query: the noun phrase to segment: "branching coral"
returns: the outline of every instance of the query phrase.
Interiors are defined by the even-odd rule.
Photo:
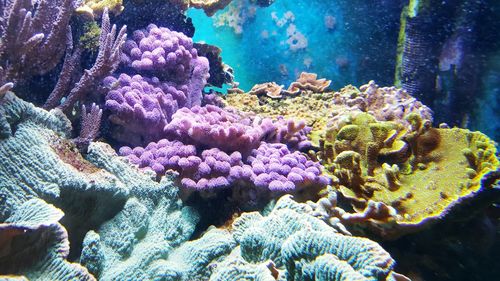
[[[3,77],[0,77],[0,84],[9,81],[16,82],[23,79],[28,79],[35,75],[44,74],[53,69],[60,61],[65,51],[65,45],[67,34],[70,30],[69,26],[69,22],[77,1],[73,0],[47,0],[37,1],[35,5],[32,1],[20,0],[7,1],[7,5],[2,5],[0,10],[3,14],[3,18],[1,29],[0,54],[0,64],[4,70]]]
[[[118,79],[111,77],[107,77],[104,82],[110,90],[106,97],[106,106],[112,113],[110,120],[117,125],[112,137],[128,144],[137,145],[161,139],[163,135],[163,129],[172,119],[174,113],[179,109],[184,107],[188,108],[201,105],[202,99],[202,91],[209,76],[209,67],[207,58],[198,56],[193,44],[192,39],[181,33],[151,24],[144,30],[138,30],[134,32],[133,39],[126,42],[122,59],[126,71],[138,74],[130,76],[122,72]],[[134,134],[135,138],[129,138]]]

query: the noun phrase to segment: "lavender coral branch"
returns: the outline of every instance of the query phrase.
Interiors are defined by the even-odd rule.
[[[123,63],[128,66],[131,70],[146,76],[159,78],[163,82],[169,82],[173,86],[186,93],[186,104],[179,104],[180,107],[192,107],[196,105],[201,105],[201,92],[209,76],[209,67],[208,60],[204,57],[198,56],[197,50],[193,46],[192,39],[182,33],[170,30],[166,28],[150,24],[146,29],[134,31],[133,38],[125,43],[122,59]]]
[[[101,80],[106,76],[111,74],[117,68],[120,61],[121,49],[126,39],[126,26],[123,26],[116,36],[116,24],[111,27],[107,8],[105,9],[102,18],[101,32],[99,42],[100,48],[95,62],[93,66],[90,70],[85,70],[83,75],[80,80],[71,91],[66,99],[59,107],[64,111],[70,110],[75,103],[83,98],[94,83]]]
[[[181,109],[174,114],[170,123],[165,128],[166,135],[184,142],[209,147],[215,147],[227,152],[238,151],[246,153],[252,149],[257,147],[264,136],[274,129],[271,119],[264,119],[260,122],[253,122],[255,121],[238,113],[211,105],[203,107],[196,106],[190,109],[186,108]]]
[[[93,141],[97,137],[101,123],[102,111],[97,104],[92,104],[91,108],[89,112],[87,112],[85,105],[82,105],[82,113],[81,117],[82,119],[81,124],[81,128],[79,138],[88,140]]]
[[[121,74],[117,79],[113,77],[107,77],[104,82],[107,87],[111,88],[106,97],[106,107],[112,113],[110,117],[111,122],[119,126],[125,136],[122,140],[118,134],[114,134],[115,139],[131,144],[139,145],[140,143],[153,141],[161,138],[165,125],[171,121],[172,116],[178,109],[180,104],[184,104],[186,98],[184,93],[176,88],[165,83],[161,83],[157,78],[146,78],[139,75],[135,75],[131,77],[125,74]]]
[[[285,144],[269,144],[261,141],[258,148],[252,150],[248,158],[237,151],[230,153],[223,151],[218,148],[200,149],[192,145],[187,145],[182,142],[163,139],[156,143],[154,141],[144,148],[140,147],[132,148],[123,146],[120,150],[120,155],[125,156],[134,164],[143,169],[150,169],[158,174],[162,174],[167,170],[171,169],[177,171],[181,179],[182,186],[189,189],[206,190],[227,187],[235,183],[240,183],[276,192],[287,192],[297,190],[309,186],[315,186],[324,187],[329,183],[329,179],[321,174],[320,164],[310,160],[300,152],[291,152]]]
[[[0,62],[3,66],[5,70],[5,76],[3,79],[14,81],[21,79],[26,79],[34,75],[44,74],[54,68],[59,62],[65,51],[65,42],[68,24],[77,1],[71,0],[44,0],[36,1],[36,6],[32,1],[24,0],[14,0],[2,5],[3,15],[2,27],[1,29],[2,33],[0,43]]]
[[[66,44],[67,45],[65,58],[59,78],[56,85],[42,108],[49,109],[57,107],[60,103],[62,98],[69,92],[70,92],[72,79],[73,74],[80,62],[81,54],[81,48],[77,48],[73,52],[73,39],[71,29],[71,27],[68,28]]]

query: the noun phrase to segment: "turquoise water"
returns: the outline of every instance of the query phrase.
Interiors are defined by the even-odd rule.
[[[296,3],[284,0],[275,1],[270,7],[261,7],[250,5],[248,0],[237,0],[223,10],[218,12],[212,17],[207,17],[201,10],[191,9],[187,12],[196,29],[194,39],[218,46],[222,49],[223,61],[234,68],[236,78],[243,90],[249,90],[254,84],[271,81],[287,85],[296,79],[302,71],[315,72],[334,81],[332,87],[337,88],[350,83],[356,84],[366,82],[365,79],[376,79],[382,82],[391,81],[395,58],[390,53],[396,49],[397,28],[389,28],[397,23],[398,16],[381,16],[380,12],[372,12],[370,5],[359,3],[360,1],[342,1],[328,2],[316,0]],[[352,13],[363,14],[367,21],[362,22]],[[294,37],[299,39],[295,47],[291,44]],[[378,67],[381,63],[385,64],[385,70]],[[379,48],[375,58],[373,48]],[[371,74],[373,78],[365,78]],[[383,24],[382,29],[377,23]]]

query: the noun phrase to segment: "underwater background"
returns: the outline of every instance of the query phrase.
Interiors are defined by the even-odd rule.
[[[500,273],[500,163],[497,149],[500,138],[500,2],[495,0],[339,0],[335,1],[303,0],[0,0],[0,280],[391,280],[496,280]]]

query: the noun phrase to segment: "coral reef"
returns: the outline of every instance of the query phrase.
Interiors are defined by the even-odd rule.
[[[188,210],[172,203],[172,197],[160,197],[157,205],[151,205],[150,198],[146,197],[129,199],[122,212],[105,224],[96,232],[92,231],[87,234],[84,244],[81,260],[100,280],[133,279],[153,279],[157,278],[187,280],[236,280],[260,277],[264,280],[286,280],[308,276],[312,278],[322,276],[330,276],[330,280],[341,280],[350,276],[361,278],[375,278],[379,280],[404,280],[394,278],[400,275],[392,271],[395,261],[377,244],[367,239],[342,235],[321,221],[309,215],[312,211],[307,205],[296,203],[288,197],[281,198],[270,213],[264,217],[257,213],[249,213],[236,220],[231,231],[210,228],[197,240],[187,241],[196,218]],[[307,230],[318,234],[317,239],[310,239]],[[312,253],[307,251],[312,248],[322,249]],[[144,206],[154,206],[150,210]]]
[[[170,85],[161,82],[156,78],[149,79],[140,75],[135,75],[131,77],[125,74],[120,74],[118,79],[111,77],[107,77],[104,82],[111,90],[107,93],[105,106],[111,112],[110,121],[116,125],[113,135],[115,139],[124,140],[128,143],[138,145],[142,143],[159,139],[162,134],[164,128],[171,120],[173,114],[187,103],[186,94],[180,90]]]
[[[80,153],[73,143],[69,139],[71,135],[71,127],[67,118],[57,109],[47,112],[17,98],[12,93],[8,93],[0,100],[0,110],[4,118],[0,127],[7,127],[9,132],[0,141],[0,177],[2,184],[0,191],[1,202],[0,217],[2,221],[11,216],[20,205],[33,198],[39,198],[63,210],[65,215],[61,222],[67,229],[74,242],[71,246],[77,250],[85,232],[108,219],[121,208],[131,190],[141,186],[146,189],[153,189],[165,186],[151,181],[149,176],[131,167],[116,155],[112,148],[102,143],[92,143],[88,146],[85,159]]]
[[[47,112],[17,98],[10,92],[1,99],[4,121],[16,133],[0,140],[0,157],[8,165],[2,165],[0,172],[3,187],[0,232],[2,243],[26,249],[0,258],[10,261],[1,265],[11,274],[22,274],[30,278],[43,278],[48,275],[60,279],[103,280],[139,279],[220,280],[229,274],[247,273],[249,269],[264,276],[296,276],[337,273],[338,277],[351,275],[382,279],[392,276],[394,261],[379,245],[366,239],[345,236],[312,215],[313,209],[306,204],[295,203],[289,196],[281,198],[265,218],[258,213],[247,213],[235,221],[231,231],[211,228],[198,239],[189,242],[198,221],[198,214],[190,207],[184,206],[178,198],[178,189],[173,185],[171,176],[163,177],[159,183],[142,174],[120,158],[105,144],[90,143],[85,159],[76,151],[70,151],[68,147],[61,147],[69,133],[70,126],[66,118],[57,109]],[[71,264],[64,260],[69,255],[66,228],[73,248],[82,245],[79,261],[86,269],[77,264]],[[312,240],[303,236],[307,228],[320,236]],[[41,241],[32,237],[44,237],[42,241],[50,242],[41,247],[28,241]],[[324,249],[314,254],[303,252],[310,247]],[[34,259],[34,264],[26,264],[25,254]],[[62,210],[52,207],[43,201],[50,202]],[[310,261],[299,258],[306,253]],[[25,243],[13,243],[21,238]],[[38,155],[35,162],[30,155]],[[24,263],[16,263],[18,257]],[[19,186],[22,181],[27,186]]]
[[[94,88],[98,81],[111,74],[116,68],[119,62],[121,47],[126,38],[126,28],[122,27],[118,32],[116,25],[111,26],[107,8],[103,9],[102,24],[99,39],[99,48],[96,60],[93,66],[85,71],[78,82],[73,81],[80,66],[81,52],[81,43],[73,49],[73,40],[72,29],[69,24],[72,15],[79,1],[68,0],[52,1],[39,1],[35,4],[29,1],[15,0],[2,4],[1,34],[2,38],[0,42],[0,83],[11,82],[18,84],[29,84],[29,80],[35,76],[48,74],[61,62],[61,58],[66,53],[63,66],[58,78],[57,83],[43,106],[48,109],[58,107],[67,112],[71,111],[76,102],[84,100],[86,95]],[[92,44],[84,40],[83,44]],[[91,37],[96,35],[94,30]],[[33,95],[29,92],[26,96]],[[63,102],[62,97],[66,97]]]
[[[313,162],[297,151],[292,152],[283,144],[270,144],[263,142],[247,156],[243,155],[238,151],[230,153],[222,151],[218,148],[200,149],[193,145],[186,145],[182,142],[163,139],[156,143],[152,142],[145,148],[137,147],[133,149],[126,147],[120,148],[120,154],[127,157],[132,163],[144,169],[151,169],[160,175],[170,169],[177,171],[181,179],[182,186],[190,189],[201,190],[211,190],[215,188],[228,187],[233,184],[256,186],[264,190],[268,189],[279,193],[285,191],[298,191],[305,187],[324,187],[330,181],[320,173],[321,168],[317,162]]]
[[[294,93],[298,91],[306,91],[308,90],[317,93],[325,92],[325,91],[332,82],[323,78],[321,79],[317,79],[317,74],[313,73],[302,72],[299,77],[296,81],[291,83],[287,91]]]
[[[442,217],[451,210],[484,190],[493,190],[489,184],[481,185],[485,178],[497,178],[498,161],[494,143],[482,134],[460,129],[448,129],[445,124],[440,128],[431,128],[432,114],[430,109],[404,91],[393,87],[380,87],[372,81],[358,89],[350,85],[337,92],[319,93],[304,91],[297,95],[283,91],[280,97],[270,97],[264,92],[257,94],[229,94],[226,99],[228,105],[276,119],[283,117],[302,119],[313,129],[307,133],[313,144],[321,148],[316,158],[321,159],[326,172],[333,176],[333,183],[345,197],[349,198],[358,214],[335,213],[347,225],[365,223],[381,236],[394,238],[407,232],[415,231]]]
[[[163,81],[169,81],[180,84],[187,84],[186,82],[193,78],[203,79],[208,79],[208,62],[206,58],[198,56],[197,51],[193,46],[192,39],[181,33],[167,29],[169,28],[158,27],[151,23],[145,30],[137,30],[134,32],[133,39],[126,42],[122,58],[122,62],[143,74],[157,77]]]
[[[397,275],[392,270],[394,263],[389,254],[382,249],[379,245],[367,239],[347,236],[340,234],[333,228],[318,219],[311,216],[312,210],[308,205],[297,203],[288,196],[283,196],[276,204],[270,213],[264,216],[256,212],[244,214],[233,223],[233,236],[240,246],[218,266],[213,276],[214,280],[238,280],[245,277],[252,279],[258,276],[264,280],[376,280],[392,280]]]
[[[281,98],[282,96],[283,85],[279,85],[274,82],[267,82],[269,83],[258,84],[253,86],[251,90],[249,92],[250,95],[257,95],[255,96],[266,95],[267,97],[274,98]]]
[[[86,69],[78,82],[72,84],[73,77],[80,61],[80,49],[73,50],[73,42],[70,31],[66,39],[67,44],[66,55],[59,78],[57,83],[44,105],[45,110],[57,107],[66,112],[71,110],[76,102],[84,100],[85,96],[98,82],[108,75],[115,71],[118,66],[122,47],[127,37],[125,25],[117,32],[116,24],[111,26],[107,8],[105,8],[102,17],[101,29],[99,39],[99,49],[94,64],[90,69]],[[65,97],[64,101],[61,100]]]
[[[151,24],[144,30],[138,30],[134,32],[133,40],[128,40],[125,44],[122,62],[131,72],[140,73],[132,76],[122,73],[118,79],[111,77],[106,78],[105,83],[110,90],[106,97],[106,107],[112,112],[111,121],[118,126],[115,138],[129,144],[137,145],[160,139],[163,129],[171,120],[174,113],[180,108],[185,107],[189,108],[201,104],[202,98],[202,91],[209,76],[209,67],[207,58],[198,56],[191,39],[184,34]],[[135,139],[127,140],[131,134],[135,135]]]
[[[189,6],[194,8],[203,9],[205,13],[209,16],[212,16],[216,12],[226,7],[233,0],[190,0],[189,2]]]

